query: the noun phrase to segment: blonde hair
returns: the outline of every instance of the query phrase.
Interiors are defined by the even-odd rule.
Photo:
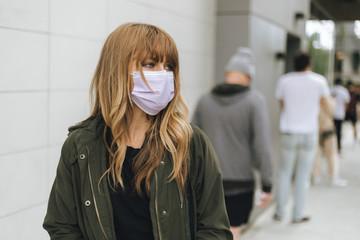
[[[133,63],[142,74],[142,62],[149,56],[161,62],[165,59],[173,67],[174,79],[174,97],[167,107],[155,116],[149,116],[151,126],[146,134],[146,141],[139,153],[133,166],[135,189],[138,194],[142,193],[141,186],[144,182],[146,192],[149,196],[150,186],[150,181],[154,171],[158,166],[166,153],[170,152],[172,159],[172,171],[169,177],[169,181],[176,180],[184,189],[189,167],[189,146],[192,133],[192,129],[187,120],[188,116],[188,109],[180,93],[179,61],[177,49],[175,43],[168,33],[154,25],[135,23],[128,23],[120,26],[110,34],[105,43],[90,87],[93,110],[91,116],[95,117],[101,114],[106,124],[103,137],[106,147],[109,152],[109,168],[100,179],[106,175],[113,189],[119,185],[124,189],[123,181],[121,176],[127,145],[127,131],[132,121],[133,102],[130,96],[131,90],[131,80],[129,72]],[[113,140],[109,143],[107,139],[107,134],[110,129]]]

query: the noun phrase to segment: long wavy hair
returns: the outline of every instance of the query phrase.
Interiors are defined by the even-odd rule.
[[[150,127],[146,134],[145,143],[138,154],[133,165],[135,190],[140,196],[142,192],[142,184],[144,184],[147,195],[149,195],[151,177],[165,155],[170,153],[172,161],[172,171],[169,177],[169,181],[176,180],[184,189],[189,168],[189,146],[192,133],[192,129],[188,121],[188,109],[180,93],[179,61],[177,49],[174,40],[163,30],[153,25],[136,23],[128,23],[120,26],[109,35],[103,47],[100,58],[93,77],[90,89],[92,106],[92,118],[101,114],[106,124],[103,136],[106,147],[109,153],[109,167],[102,177],[100,181],[106,176],[113,189],[119,186],[124,189],[122,174],[123,164],[126,152],[128,135],[127,131],[132,121],[134,103],[131,98],[130,94],[132,90],[131,68],[134,64],[141,73],[145,82],[142,70],[142,63],[149,57],[162,62],[165,58],[167,63],[173,66],[174,80],[174,97],[167,107],[154,116],[148,116],[150,123]],[[111,131],[112,139],[108,140],[108,131]]]

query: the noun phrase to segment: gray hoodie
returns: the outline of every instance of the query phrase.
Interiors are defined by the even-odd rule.
[[[228,84],[220,84],[214,88],[211,92],[206,94],[200,99],[196,108],[192,122],[200,127],[208,136],[214,147],[219,158],[224,185],[225,195],[230,195],[254,190],[254,178],[253,169],[257,168],[261,174],[262,188],[264,192],[270,192],[272,184],[272,152],[269,122],[265,99],[262,94],[256,91],[240,85]]]

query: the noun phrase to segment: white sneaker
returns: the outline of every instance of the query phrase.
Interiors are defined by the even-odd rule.
[[[340,178],[333,178],[335,179],[331,179],[330,182],[330,186],[333,187],[346,187],[347,185],[347,180]]]

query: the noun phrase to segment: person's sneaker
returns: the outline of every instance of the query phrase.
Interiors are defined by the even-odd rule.
[[[294,219],[293,218],[292,223],[297,224],[298,223],[302,223],[310,221],[310,217],[304,217],[300,219]]]
[[[335,179],[331,179],[330,182],[330,186],[333,187],[346,187],[347,185],[347,180],[340,178],[333,178]]]
[[[282,221],[282,217],[277,215],[278,214],[274,214],[273,217],[274,220],[277,221]]]

